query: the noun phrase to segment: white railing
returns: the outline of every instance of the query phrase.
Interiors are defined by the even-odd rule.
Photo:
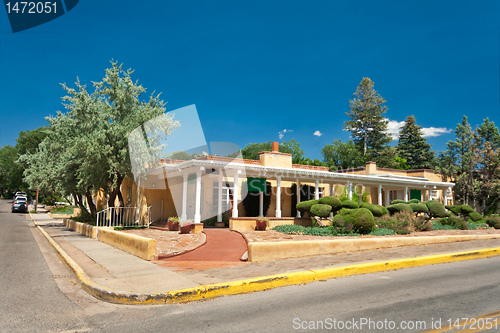
[[[110,207],[97,213],[97,217],[96,226],[99,227],[103,226],[110,227],[126,227],[143,226],[147,227],[154,222],[162,219],[163,215],[163,201],[159,201],[152,205],[147,207]]]

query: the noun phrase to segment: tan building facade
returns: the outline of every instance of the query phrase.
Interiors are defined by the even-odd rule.
[[[278,143],[273,143],[273,151],[259,153],[259,160],[236,159],[216,156],[205,156],[187,161],[175,160],[162,160],[160,165],[148,170],[147,177],[141,178],[137,184],[129,178],[122,183],[122,193],[127,206],[146,207],[163,201],[163,217],[178,216],[184,219],[193,219],[195,223],[216,216],[218,221],[222,221],[222,214],[225,213],[234,218],[247,216],[242,201],[247,194],[248,179],[263,178],[271,184],[271,198],[269,207],[265,215],[269,217],[300,217],[300,213],[295,211],[294,205],[305,197],[316,199],[326,195],[337,195],[345,193],[354,200],[360,200],[364,192],[369,202],[386,206],[393,200],[398,199],[407,201],[413,197],[423,201],[434,199],[446,204],[451,204],[453,183],[444,182],[431,170],[402,170],[378,168],[374,162],[367,162],[365,167],[335,172],[331,172],[325,167],[292,164],[292,155],[278,152]],[[263,201],[263,195],[259,195],[261,208]],[[302,189],[292,191],[292,187]],[[306,191],[312,191],[311,195],[307,195]]]

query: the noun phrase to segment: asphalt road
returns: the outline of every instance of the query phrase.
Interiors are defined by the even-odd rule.
[[[81,290],[73,276],[61,262],[53,250],[24,214],[11,214],[7,201],[0,201],[0,261],[1,311],[0,332],[288,332],[315,331],[323,325],[324,330],[343,332],[420,332],[434,328],[440,320],[443,329],[460,318],[470,318],[500,310],[500,257],[407,269],[389,272],[349,277],[304,285],[287,287],[251,294],[226,297],[208,301],[160,306],[124,306],[98,301]],[[496,317],[489,320],[493,327],[492,332],[500,331],[500,318]]]

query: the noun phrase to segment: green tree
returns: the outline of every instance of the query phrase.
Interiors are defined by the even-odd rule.
[[[6,191],[11,192],[21,189],[25,190],[26,188],[23,184],[23,179],[22,177],[23,171],[22,167],[18,164],[16,162],[18,158],[18,152],[16,148],[9,145],[6,145],[0,149],[0,189],[2,194]]]
[[[125,176],[132,176],[129,148],[129,134],[146,122],[160,115],[166,116],[166,121],[161,122],[162,127],[155,130],[164,137],[172,132],[179,124],[173,120],[173,115],[164,115],[165,103],[156,95],[152,94],[145,100],[141,96],[147,90],[132,79],[132,70],[123,71],[122,65],[112,61],[111,68],[105,70],[105,76],[102,81],[93,83],[95,89],[92,94],[87,93],[86,87],[77,80],[76,89],[61,84],[67,95],[62,98],[67,111],[66,113],[58,112],[56,116],[47,118],[50,124],[48,134],[36,153],[23,155],[21,159],[33,167],[27,169],[26,175],[32,186],[47,179],[65,193],[78,196],[85,195],[91,212],[95,213],[96,207],[92,206],[91,192],[103,189],[108,196],[108,206],[114,206],[116,197],[124,205],[120,187]],[[47,159],[52,163],[49,168],[41,164]],[[59,157],[53,156],[59,150]],[[147,138],[151,141],[155,138]]]
[[[425,138],[420,126],[415,124],[415,117],[413,115],[406,117],[404,126],[400,130],[398,143],[396,147],[397,147],[398,156],[406,160],[406,164],[412,169],[419,169],[430,168],[433,164],[435,156],[431,149],[431,145],[427,143],[427,139]]]
[[[346,113],[349,116],[350,120],[344,122],[344,128],[350,132],[354,141],[360,149],[363,156],[369,155],[369,158],[376,159],[384,147],[392,141],[391,134],[387,133],[388,125],[388,120],[383,116],[386,112],[388,107],[383,104],[387,101],[380,96],[374,88],[374,84],[372,80],[368,78],[363,78],[353,95],[353,99],[349,101],[350,103],[350,111]]]
[[[406,163],[406,159],[403,158],[398,155],[397,147],[388,146],[383,148],[379,155],[377,159],[377,167],[388,168],[406,170],[411,167]]]
[[[304,160],[304,152],[300,147],[300,143],[294,139],[288,140],[290,141],[283,140],[279,146],[279,152],[291,154],[292,156],[292,163],[297,164],[303,164]],[[266,151],[271,151],[272,147],[272,141],[260,143],[250,143],[241,150],[242,158],[247,159],[259,160],[259,152]]]
[[[352,140],[344,143],[339,139],[334,139],[332,144],[326,144],[323,148],[321,152],[323,159],[323,161],[329,165],[331,170],[335,170],[352,168],[364,166],[366,161],[361,152],[356,145]]]

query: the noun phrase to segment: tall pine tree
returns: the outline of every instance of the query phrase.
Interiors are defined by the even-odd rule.
[[[396,147],[398,152],[399,157],[404,158],[411,169],[419,169],[430,168],[432,165],[435,157],[434,152],[431,151],[431,145],[427,143],[427,139],[425,138],[420,126],[415,124],[415,117],[413,115],[406,117],[404,126],[400,130],[398,143]]]
[[[344,128],[352,133],[352,137],[354,141],[360,149],[363,155],[376,160],[383,148],[393,140],[388,132],[387,134],[388,125],[388,121],[383,115],[387,111],[386,101],[374,88],[374,82],[369,78],[363,78],[356,90],[350,103],[350,111],[346,113],[349,116],[350,120],[344,122]]]

